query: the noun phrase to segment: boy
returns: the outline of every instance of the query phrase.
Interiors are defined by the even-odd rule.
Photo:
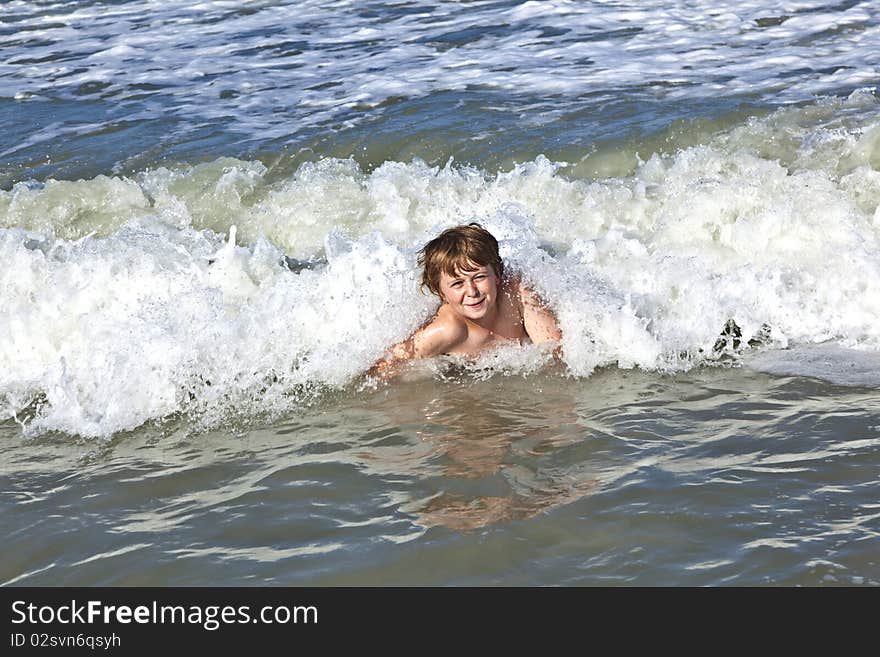
[[[408,360],[428,358],[441,354],[458,354],[471,356],[499,344],[529,340],[535,343],[551,342],[557,345],[553,354],[559,358],[561,333],[554,315],[532,291],[515,278],[505,277],[496,239],[476,222],[447,229],[426,244],[419,253],[419,265],[423,267],[422,285],[438,296],[442,303],[436,315],[406,340],[392,347],[386,356],[372,367],[368,374],[386,379],[391,378]]]

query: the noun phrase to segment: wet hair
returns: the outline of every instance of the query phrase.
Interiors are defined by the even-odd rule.
[[[419,252],[418,263],[423,269],[421,280],[422,289],[427,288],[436,295],[440,297],[440,278],[442,272],[450,276],[455,276],[457,272],[470,272],[481,266],[491,266],[499,279],[503,274],[503,264],[499,254],[498,242],[494,236],[477,223],[473,222],[466,225],[461,225],[445,230],[427,243]]]

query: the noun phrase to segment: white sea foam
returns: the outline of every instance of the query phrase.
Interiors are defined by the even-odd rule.
[[[867,92],[753,120],[672,154],[649,156],[627,177],[589,181],[567,179],[556,164],[541,157],[496,175],[465,167],[389,162],[367,174],[350,161],[325,160],[305,165],[289,178],[269,182],[264,164],[225,159],[188,168],[147,170],[134,177],[19,185],[0,195],[0,416],[26,418],[29,432],[53,431],[102,436],[181,412],[212,425],[232,416],[284,412],[325,392],[356,384],[375,359],[429,317],[437,303],[418,291],[415,251],[440,228],[478,219],[499,238],[504,259],[542,295],[561,321],[567,370],[581,377],[604,365],[675,371],[702,363],[727,318],[735,318],[747,336],[768,323],[771,350],[826,342],[872,354],[880,353],[880,181],[876,98]],[[489,353],[472,369],[527,376],[547,363],[547,353],[528,348]]]

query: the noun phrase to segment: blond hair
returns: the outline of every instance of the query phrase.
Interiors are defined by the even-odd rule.
[[[445,230],[439,235],[425,244],[419,252],[418,262],[423,268],[421,283],[422,289],[426,287],[436,295],[440,296],[440,278],[441,272],[453,277],[459,272],[468,272],[482,266],[491,266],[499,279],[503,274],[503,264],[499,254],[498,241],[478,223],[472,222],[466,225],[461,225]]]

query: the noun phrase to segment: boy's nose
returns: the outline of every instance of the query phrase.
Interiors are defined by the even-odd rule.
[[[467,295],[472,297],[477,295],[477,290],[476,285],[472,282],[468,283],[467,284]]]

